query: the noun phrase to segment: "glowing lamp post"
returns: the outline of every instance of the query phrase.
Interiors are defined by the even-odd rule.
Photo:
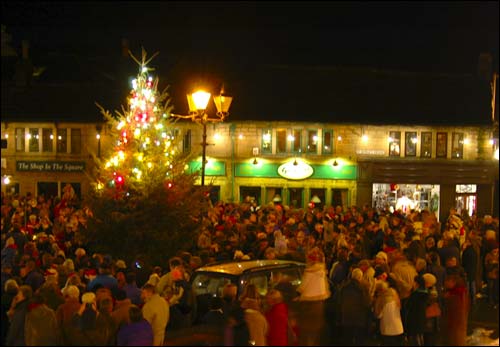
[[[176,117],[183,118],[190,118],[192,121],[200,123],[203,127],[202,144],[202,155],[201,178],[201,186],[203,187],[205,184],[206,151],[207,141],[206,126],[208,122],[222,122],[228,115],[230,106],[232,101],[232,97],[224,95],[224,91],[222,89],[220,95],[212,97],[217,108],[217,112],[215,116],[211,116],[206,112],[207,106],[211,96],[211,94],[201,90],[199,90],[191,94],[188,94],[187,97],[190,115],[188,116],[183,116],[175,115]]]

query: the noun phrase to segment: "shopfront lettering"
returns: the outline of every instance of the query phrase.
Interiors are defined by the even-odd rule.
[[[81,172],[85,170],[85,162],[64,162],[42,161],[17,161],[16,164],[17,171],[24,171],[55,172]]]
[[[283,177],[289,179],[295,180],[299,180],[307,178],[313,175],[314,171],[312,167],[306,163],[302,162],[292,161],[294,162],[288,162],[278,167],[278,174]]]
[[[372,155],[383,156],[385,155],[385,151],[383,150],[376,150],[362,149],[358,149],[357,151],[356,149],[356,154],[361,155]]]

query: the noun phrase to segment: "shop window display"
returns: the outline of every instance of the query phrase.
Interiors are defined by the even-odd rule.
[[[439,211],[439,185],[425,184],[410,184],[396,183],[392,184],[376,183],[373,186],[373,199],[372,203],[373,207],[379,210],[387,210],[391,212],[399,211],[402,213],[409,214],[413,210],[421,211],[424,210],[428,210],[434,213],[438,216]]]

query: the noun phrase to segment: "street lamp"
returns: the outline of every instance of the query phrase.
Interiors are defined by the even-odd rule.
[[[206,149],[207,144],[206,137],[207,137],[206,130],[207,123],[222,122],[228,115],[230,106],[233,98],[224,94],[223,88],[218,96],[213,96],[213,98],[217,111],[214,116],[210,116],[207,112],[207,106],[211,96],[210,93],[202,90],[198,90],[191,94],[187,94],[188,105],[190,114],[186,116],[178,115],[174,115],[174,117],[183,118],[188,118],[195,122],[200,123],[203,127],[202,144],[202,156],[201,179],[202,188],[205,184]]]

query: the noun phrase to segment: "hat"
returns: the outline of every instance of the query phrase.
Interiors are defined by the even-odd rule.
[[[351,276],[351,278],[355,280],[360,281],[362,280],[363,274],[362,270],[358,268],[356,268],[352,271]]]
[[[78,287],[74,285],[71,285],[65,288],[64,287],[63,294],[66,296],[75,298],[79,298],[80,292],[80,291]]]
[[[423,278],[425,283],[425,287],[428,288],[429,288],[435,285],[437,280],[436,281],[436,277],[432,274],[428,273],[426,273],[422,275]]]
[[[48,268],[45,272],[44,275],[47,277],[52,276],[56,276],[57,278],[58,274],[58,273],[56,269],[52,268]]]
[[[381,251],[376,254],[375,258],[379,258],[383,259],[387,264],[388,261],[388,256],[385,252]]]
[[[282,199],[280,195],[275,195],[274,199],[273,197],[273,202],[281,202],[282,200]]]
[[[160,276],[156,273],[154,273],[150,275],[148,280],[147,283],[152,285],[156,287],[160,280]]]
[[[127,267],[124,260],[117,260],[115,264],[115,266],[119,269],[126,269]]]
[[[82,303],[94,303],[96,301],[96,297],[95,293],[91,292],[87,292],[83,294],[81,299],[82,301]]]

